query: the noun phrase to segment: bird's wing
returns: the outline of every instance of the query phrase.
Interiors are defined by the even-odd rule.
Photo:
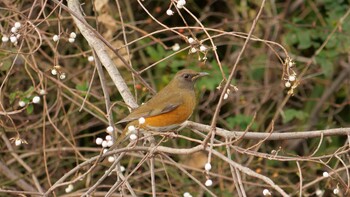
[[[158,94],[156,95],[143,105],[133,111],[126,117],[118,122],[116,124],[120,123],[132,121],[140,118],[143,117],[145,118],[162,114],[169,112],[175,109],[180,105],[183,103],[181,99],[180,93],[172,93],[168,94]]]

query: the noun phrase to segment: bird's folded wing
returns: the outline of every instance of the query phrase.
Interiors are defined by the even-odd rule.
[[[120,123],[132,121],[138,119],[142,117],[146,118],[166,113],[171,111],[175,109],[184,102],[182,102],[182,101],[179,93],[170,93],[172,94],[162,95],[157,95],[155,96],[146,103],[133,111],[126,117],[123,119],[117,122],[117,124]]]

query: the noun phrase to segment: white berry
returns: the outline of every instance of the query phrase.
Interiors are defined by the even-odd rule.
[[[124,166],[121,165],[120,167],[120,171],[123,172],[126,170]]]
[[[19,22],[15,22],[14,27],[18,29],[21,27],[21,23]]]
[[[140,124],[144,124],[145,123],[145,119],[146,118],[142,117],[138,119],[139,123]]]
[[[97,145],[101,145],[103,141],[103,139],[98,137],[98,139],[97,137],[95,141]]]
[[[71,43],[73,43],[75,40],[75,38],[70,38],[67,40]]]
[[[184,8],[183,7],[183,5],[179,4],[177,4],[177,8],[180,9]]]
[[[316,196],[323,196],[324,191],[323,190],[317,189],[315,193],[316,193]]]
[[[112,163],[112,162],[116,161],[115,160],[114,156],[109,156],[108,158],[108,162]]]
[[[183,195],[183,197],[192,197],[192,196],[189,192],[185,192]]]
[[[189,36],[188,41],[190,44],[194,43],[195,40],[191,37],[190,38]]]
[[[111,147],[113,145],[113,141],[112,140],[108,140],[107,143],[107,147]]]
[[[46,93],[47,92],[43,89],[40,89],[39,92],[40,95],[45,95]]]
[[[222,99],[226,100],[228,98],[228,94],[226,92],[224,95],[224,98]]]
[[[18,29],[16,27],[12,27],[11,30],[12,33],[16,33]]]
[[[23,107],[27,104],[23,101],[19,101],[19,103],[18,103],[20,107]]]
[[[6,43],[7,42],[9,41],[9,37],[5,36],[2,37],[2,42]]]
[[[62,80],[66,78],[66,74],[64,73],[63,72],[60,76],[61,81]]]
[[[263,191],[263,195],[266,196],[271,196],[271,194],[269,190],[268,189],[264,189]]]
[[[76,33],[75,32],[71,32],[70,34],[70,38],[76,38]]]
[[[133,141],[137,139],[137,135],[135,134],[131,134],[129,138],[130,138],[131,141]]]
[[[59,36],[58,35],[54,35],[52,39],[53,39],[54,42],[57,42],[59,40]]]
[[[107,146],[108,148],[108,142],[104,140],[102,142],[102,147],[106,148]]]
[[[296,77],[294,75],[290,75],[292,76],[289,76],[288,80],[289,78],[289,81],[293,81],[291,82],[295,81]]]
[[[175,43],[172,47],[173,52],[174,51],[178,51],[180,49],[180,45],[177,43]]]
[[[11,35],[10,38],[11,43],[16,43],[17,41],[17,37],[13,35]]]
[[[208,179],[207,181],[206,179],[205,186],[209,187],[210,185],[211,187],[213,183],[211,179]]]
[[[55,76],[56,74],[57,76],[57,72],[58,73],[56,69],[52,69],[51,72],[51,74]]]
[[[339,195],[339,190],[340,189],[336,188],[333,190],[333,193],[337,195],[338,193]]]
[[[22,143],[21,139],[16,139],[15,141],[15,145],[18,146],[20,146]]]
[[[200,46],[200,51],[203,52],[207,51],[207,47],[203,45]]]
[[[106,132],[109,134],[111,134],[114,130],[113,126],[109,126],[106,128]]]
[[[169,8],[166,12],[166,14],[170,16],[174,14],[174,12],[170,9]]]
[[[94,61],[94,56],[88,56],[88,61],[90,62]]]
[[[206,171],[210,171],[212,167],[210,163],[206,163],[205,165],[205,169]]]
[[[288,62],[288,66],[290,67],[293,67],[295,63],[291,60]]]
[[[323,177],[327,177],[325,178],[329,177],[329,173],[327,172],[323,172]]]
[[[289,88],[290,86],[291,88],[291,84],[288,80],[285,84],[285,87]]]
[[[32,100],[32,102],[36,104],[40,102],[40,100],[41,100],[39,96],[34,96]]]
[[[180,8],[184,8],[183,7],[186,3],[186,1],[184,0],[178,0],[177,4],[177,8],[182,9]]]
[[[108,141],[111,141],[112,140],[112,136],[110,135],[106,135],[105,139]]]
[[[65,188],[65,192],[68,193],[70,193],[74,188],[72,184],[69,184],[67,188]]]
[[[135,131],[136,130],[135,126],[131,125],[128,127],[128,131],[131,132]]]

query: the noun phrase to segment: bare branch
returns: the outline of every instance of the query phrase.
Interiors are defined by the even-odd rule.
[[[280,133],[271,133],[253,132],[231,131],[216,127],[216,134],[222,137],[229,138],[238,138],[256,140],[283,140],[304,139],[322,137],[322,134],[324,137],[328,136],[333,136],[350,135],[350,128],[338,128],[321,130],[307,131],[288,132]],[[210,132],[211,127],[207,125],[202,124],[189,121],[187,121],[187,127],[189,128],[198,130],[204,132]]]
[[[80,18],[78,20],[75,15],[73,18],[77,26],[84,37],[95,51],[101,62],[106,69],[110,76],[120,93],[127,105],[133,108],[135,108],[138,106],[126,84],[124,80],[120,74],[115,64],[109,56],[107,52],[105,44],[98,38],[96,36],[85,24],[80,21],[84,19],[80,9],[80,5],[78,1],[74,0],[68,0],[68,6],[71,10],[73,12]]]

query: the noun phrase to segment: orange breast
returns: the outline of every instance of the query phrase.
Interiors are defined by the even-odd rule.
[[[196,99],[192,98],[190,99],[186,99],[186,101],[181,105],[175,109],[169,112],[162,114],[146,118],[145,125],[151,129],[162,130],[168,130],[174,128],[187,120],[191,115],[194,109],[195,105],[195,100]]]

